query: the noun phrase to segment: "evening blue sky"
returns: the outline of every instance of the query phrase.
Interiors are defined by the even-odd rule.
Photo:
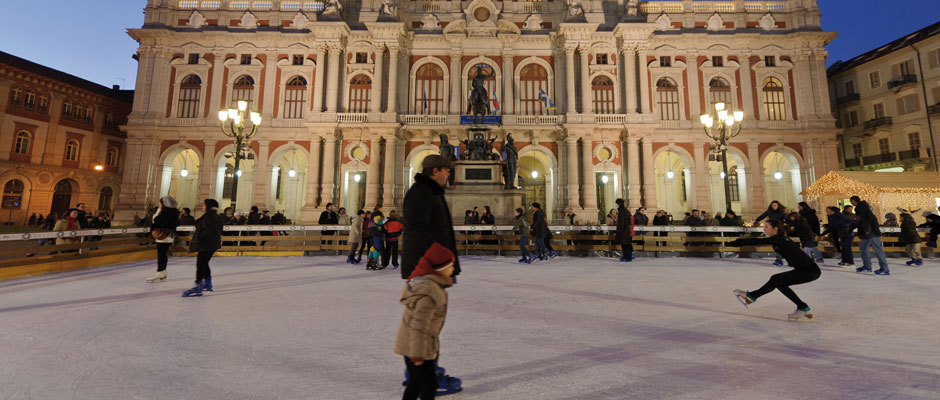
[[[141,27],[146,0],[45,0],[23,1],[3,0],[4,24],[0,24],[0,50],[108,86],[119,84],[125,88],[133,88],[136,76],[136,62],[132,58],[138,44],[126,34],[126,29]],[[820,0],[823,29],[840,33],[839,37],[827,47],[829,54],[829,64],[841,59],[846,60],[938,21],[940,17],[940,0]]]

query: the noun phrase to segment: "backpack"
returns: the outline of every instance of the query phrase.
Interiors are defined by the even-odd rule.
[[[403,225],[398,220],[392,219],[387,221],[384,225],[385,230],[386,234],[386,238],[390,240],[396,240],[400,237],[402,233]]]

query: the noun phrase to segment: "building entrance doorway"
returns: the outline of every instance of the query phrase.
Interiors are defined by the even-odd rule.
[[[71,205],[71,198],[74,188],[73,184],[68,178],[57,183],[54,189],[51,211],[59,218],[64,217]]]

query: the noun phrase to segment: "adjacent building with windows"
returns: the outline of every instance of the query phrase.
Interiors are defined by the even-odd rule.
[[[940,144],[940,21],[852,59],[835,63],[828,70],[833,113],[842,129],[839,148],[840,162],[848,170],[903,171],[936,171],[938,164],[937,144]]]
[[[105,87],[0,51],[0,184],[3,188],[0,221],[23,225],[32,213],[45,216],[55,212],[61,215],[79,202],[86,203],[88,211],[114,211],[124,164],[126,134],[121,128],[131,110],[133,92]]]
[[[161,195],[173,195],[187,208],[210,196],[230,205],[233,177],[238,176],[238,210],[254,205],[283,211],[294,221],[311,222],[329,201],[353,211],[380,203],[397,208],[425,156],[437,153],[442,133],[454,144],[469,137],[460,115],[467,113],[470,78],[480,69],[490,77],[484,82],[501,125],[492,125],[497,151],[506,133],[512,133],[520,154],[518,183],[525,191],[524,203],[541,202],[552,218],[571,206],[586,221],[595,221],[624,196],[632,207],[663,208],[679,216],[693,208],[722,212],[725,204],[721,163],[714,159],[698,117],[720,103],[744,112],[743,133],[731,142],[728,158],[734,210],[754,217],[774,198],[793,208],[804,188],[827,171],[838,168],[836,130],[829,106],[824,47],[835,35],[821,30],[816,0],[740,1],[441,1],[437,0],[348,2],[305,0],[254,1],[148,1],[143,25],[129,34],[140,43],[136,97],[127,128],[129,158],[120,195],[119,217],[127,218]],[[233,142],[220,132],[216,112],[241,100],[263,115],[262,127],[239,171],[234,171]]]

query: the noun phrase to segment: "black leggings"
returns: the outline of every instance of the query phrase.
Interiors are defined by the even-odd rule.
[[[765,285],[755,291],[746,293],[754,300],[764,295],[769,293],[775,289],[779,291],[789,299],[796,304],[797,308],[800,309],[808,307],[796,294],[789,286],[807,283],[819,279],[820,273],[816,272],[793,270],[773,275]]]
[[[168,263],[168,252],[173,243],[157,243],[157,257],[158,265],[157,272],[165,271]]]
[[[402,399],[405,400],[418,400],[416,399],[427,400],[434,399],[438,386],[438,382],[436,373],[437,367],[437,360],[426,360],[419,366],[415,366],[408,356],[404,357],[409,376]]]
[[[211,271],[209,266],[209,262],[214,254],[214,251],[205,251],[201,252],[198,252],[197,256],[196,267],[196,279],[195,281],[197,284],[207,278],[211,278]]]
[[[357,260],[362,258],[363,251],[365,250],[367,256],[368,258],[369,244],[370,242],[371,244],[371,237],[363,236],[362,239],[358,252]]]

